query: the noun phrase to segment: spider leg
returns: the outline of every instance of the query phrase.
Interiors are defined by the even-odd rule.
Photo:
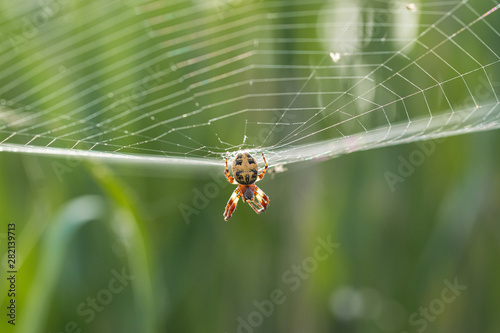
[[[264,154],[262,154],[263,159],[265,164],[265,168],[264,169],[258,176],[257,181],[262,179],[264,176],[268,168],[268,165],[266,160],[264,156]]]
[[[234,184],[239,184],[235,181],[234,177],[231,176],[229,172],[227,160],[226,158],[226,166],[225,171],[224,173],[226,177],[229,182],[229,183]]]
[[[251,201],[249,200],[248,202],[252,209],[258,214],[259,214],[265,211],[269,203],[269,199],[267,195],[259,188],[256,185],[254,189],[253,188],[254,197]]]
[[[233,193],[230,198],[226,206],[226,208],[224,214],[223,214],[225,221],[229,220],[233,212],[236,208],[238,201],[242,194],[239,188],[239,186]]]
[[[269,198],[259,187],[255,186],[254,193],[256,198],[263,207],[263,212],[267,207],[267,206],[269,203]]]
[[[255,199],[249,200],[247,201],[250,207],[258,214],[259,214],[264,211],[264,209]]]

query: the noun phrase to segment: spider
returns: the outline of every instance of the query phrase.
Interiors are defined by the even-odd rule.
[[[227,203],[225,211],[223,215],[225,220],[228,221],[236,207],[238,201],[241,196],[244,202],[247,202],[254,211],[259,214],[266,210],[269,200],[268,196],[258,187],[254,183],[263,178],[268,168],[267,162],[263,153],[262,155],[265,165],[264,170],[258,175],[258,166],[254,158],[248,153],[239,153],[232,162],[232,168],[233,178],[229,173],[228,164],[226,158],[226,167],[224,173],[228,181],[232,184],[239,184]]]

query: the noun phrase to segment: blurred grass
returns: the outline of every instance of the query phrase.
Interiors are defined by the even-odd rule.
[[[83,196],[67,203],[51,225],[44,238],[43,244],[40,245],[41,251],[39,265],[42,269],[38,269],[33,277],[33,285],[26,301],[26,307],[24,316],[25,320],[19,322],[19,330],[23,332],[41,332],[46,323],[50,302],[56,289],[58,279],[61,274],[63,265],[69,244],[82,225],[93,220],[103,220],[109,210],[105,205],[103,197],[95,196]]]
[[[60,183],[53,169],[54,161],[65,164],[65,160],[10,154],[0,154],[2,185],[3,221],[16,221],[19,232],[19,256],[24,261],[18,276],[19,321],[37,331],[59,332],[72,319],[85,331],[181,331],[196,332],[236,330],[239,316],[246,318],[255,308],[253,302],[269,299],[271,291],[278,288],[286,292],[286,299],[257,331],[326,331],[381,332],[413,329],[408,323],[408,316],[440,295],[444,279],[457,279],[469,288],[430,325],[430,330],[495,332],[499,325],[495,315],[500,306],[498,285],[499,235],[500,160],[496,152],[500,136],[498,131],[450,138],[436,146],[436,150],[393,194],[384,179],[384,171],[397,169],[399,156],[408,156],[417,146],[413,144],[353,154],[318,164],[301,163],[290,167],[287,173],[266,177],[259,186],[271,197],[271,204],[265,214],[257,216],[245,205],[240,205],[229,223],[223,221],[222,212],[233,186],[226,187],[186,225],[179,208],[179,203],[191,204],[194,188],[202,188],[213,179],[198,172],[162,170],[140,166],[79,164]],[[341,320],[330,308],[332,295],[346,286],[358,291],[373,290],[382,312],[372,319]],[[77,306],[106,286],[111,277],[110,270],[126,267],[137,277],[132,288],[114,296],[113,301],[88,324],[75,311]],[[58,226],[70,228],[69,220],[83,217],[79,213],[58,221],[51,217],[68,207],[67,200],[86,195],[97,196],[106,209],[104,216],[80,226],[73,236],[55,237]],[[284,273],[313,254],[317,237],[328,236],[341,246],[292,292],[283,278]],[[47,274],[58,281],[53,293],[43,278]],[[41,315],[45,325],[37,327],[30,318]],[[48,253],[43,249],[55,249],[68,243],[65,250]],[[38,164],[40,172],[37,177],[28,165]],[[20,325],[18,332],[31,331]],[[97,207],[88,214],[99,215]]]

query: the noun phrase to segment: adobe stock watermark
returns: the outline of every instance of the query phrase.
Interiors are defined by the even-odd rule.
[[[77,305],[75,312],[87,325],[94,321],[97,315],[105,310],[106,306],[112,303],[114,297],[122,292],[130,283],[135,277],[135,276],[127,274],[125,266],[121,272],[121,273],[114,269],[111,270],[111,275],[113,276],[108,282],[105,288],[100,290],[93,296],[86,297],[86,300]],[[67,322],[62,330],[56,333],[83,333],[82,326],[77,323],[77,321],[72,320]]]
[[[153,66],[146,67],[147,75],[135,85],[135,87],[125,94],[116,95],[112,94],[110,96],[116,99],[110,106],[112,111],[117,113],[128,111],[140,105],[147,96],[148,92],[152,89],[166,81],[168,74],[176,70],[175,64],[170,66],[170,71],[161,69],[159,64]]]
[[[224,18],[224,12],[228,11],[229,10],[238,8],[245,5],[261,2],[263,2],[263,0],[217,0],[213,2],[213,6],[214,6],[221,20],[222,19]]]
[[[14,50],[18,53],[19,51],[19,47],[35,37],[40,33],[40,29],[60,14],[64,7],[68,6],[71,1],[69,0],[38,0],[39,8],[35,11],[25,16],[20,19],[22,23],[21,28],[15,33],[11,32],[7,34],[7,38]]]
[[[303,282],[310,278],[317,269],[320,263],[328,259],[336,248],[341,244],[331,242],[331,234],[324,239],[320,237],[317,238],[317,245],[313,252],[313,256],[305,257],[299,265],[294,264],[281,275],[281,280],[285,287],[281,288],[277,288],[271,291],[268,298],[260,301],[256,300],[252,303],[254,308],[246,317],[239,316],[236,318],[237,324],[236,333],[252,333],[264,323],[265,319],[273,315],[278,306],[283,304],[288,300],[287,295],[299,289]]]
[[[396,184],[406,182],[404,181],[414,174],[416,168],[423,164],[436,150],[436,143],[442,143],[446,141],[447,137],[442,137],[416,143],[417,148],[410,152],[408,156],[398,155],[399,164],[397,168],[397,172],[386,171],[384,174],[385,179],[392,192],[394,192],[396,188]],[[473,89],[475,100],[471,94],[467,94],[460,103],[455,106],[454,109],[459,110],[465,110],[469,107],[472,111],[468,114],[464,113],[462,114],[456,112],[453,116],[459,120],[456,124],[466,124],[468,116],[477,110],[476,104],[477,100],[486,101],[495,96],[495,88],[500,87],[500,83],[492,81],[492,78],[487,79],[481,76],[479,79],[479,84]]]
[[[116,96],[110,92],[109,96],[115,99],[110,106],[111,111],[118,113],[127,112],[136,107],[146,98],[148,91],[159,85],[166,80],[166,77],[169,72],[161,69],[159,65],[145,68],[148,74],[142,80],[138,81],[134,88],[127,93]],[[105,124],[99,123],[92,129],[86,132],[87,138],[76,143],[74,148],[92,150],[96,146],[103,142],[104,138],[104,134],[115,130]],[[56,161],[52,162],[52,167],[59,181],[63,182],[63,176],[70,173],[82,163],[82,159],[74,156],[66,156],[65,162]],[[120,134],[129,134],[124,129]],[[170,69],[175,71],[175,66]]]
[[[183,218],[186,224],[190,224],[192,215],[199,215],[203,209],[205,209],[209,204],[211,199],[213,199],[219,195],[221,190],[226,187],[230,184],[224,174],[223,169],[217,171],[213,171],[208,174],[214,180],[207,183],[201,187],[194,187],[192,191],[194,195],[191,204],[180,203],[178,207]],[[228,193],[228,200],[230,196],[230,193]]]
[[[57,161],[53,161],[51,164],[53,170],[56,175],[57,179],[61,182],[63,181],[63,176],[68,173],[70,173],[77,167],[82,163],[82,159],[77,157],[68,155],[65,159],[64,162]]]
[[[406,157],[402,155],[397,156],[400,162],[397,169],[397,173],[386,171],[384,174],[387,183],[392,192],[394,192],[396,188],[396,184],[405,182],[406,179],[413,175],[417,167],[423,164],[427,158],[435,152],[436,148],[436,143],[442,143],[445,139],[441,138],[439,139],[423,141],[416,143],[417,147]]]
[[[468,287],[465,285],[459,284],[457,276],[452,283],[447,278],[443,282],[445,286],[442,290],[438,298],[431,300],[427,306],[422,306],[416,311],[409,316],[409,325],[415,328],[416,332],[421,333],[425,331],[430,323],[434,322],[438,316],[442,314],[448,306],[456,300]],[[403,331],[400,333],[408,333],[408,331]]]
[[[59,182],[62,182],[64,175],[72,173],[74,169],[81,165],[83,161],[83,157],[72,155],[66,155],[64,161],[56,160],[51,163],[51,166]],[[104,132],[108,131],[108,126],[103,125],[98,128],[97,127],[87,132],[88,137],[92,137],[93,138],[98,137],[93,141],[100,142],[104,139]],[[87,150],[91,150],[98,144],[93,142],[78,141],[73,147],[83,151]]]
[[[384,174],[385,179],[392,193],[395,191],[397,183],[403,183],[415,173],[416,169],[424,163],[436,150],[436,144],[445,142],[447,138],[445,137],[441,137],[417,142],[416,145],[418,147],[411,151],[406,157],[402,155],[398,155],[399,164],[397,168],[397,173],[386,171]],[[457,115],[457,118],[464,119],[464,116]]]
[[[298,117],[291,112],[281,111],[273,111],[273,115],[271,119],[269,119],[269,123],[262,127],[258,130],[256,136],[249,135],[246,140],[249,142],[253,142],[258,143],[261,145],[266,142],[271,141],[274,137],[282,132],[286,126],[291,125],[299,125],[293,122]]]

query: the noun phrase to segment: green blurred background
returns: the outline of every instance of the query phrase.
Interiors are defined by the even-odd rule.
[[[257,216],[247,205],[240,204],[229,222],[223,222],[222,212],[234,186],[226,186],[186,223],[180,211],[180,203],[193,207],[194,190],[215,182],[206,172],[121,165],[77,164],[59,180],[54,170],[54,164],[75,165],[75,161],[1,153],[2,203],[2,225],[14,220],[18,229],[18,259],[22,263],[18,276],[18,325],[30,325],[37,312],[43,312],[41,321],[26,331],[63,332],[67,322],[74,321],[86,332],[235,332],[239,315],[244,318],[257,309],[253,302],[268,299],[274,289],[284,290],[286,298],[255,332],[387,332],[414,331],[422,325],[410,326],[409,315],[442,295],[445,279],[458,281],[469,288],[428,325],[428,332],[498,332],[500,322],[496,316],[500,306],[498,282],[499,236],[500,159],[498,152],[499,132],[490,132],[450,138],[436,147],[436,151],[392,193],[383,174],[398,169],[400,156],[406,157],[419,146],[412,144],[357,153],[320,163],[302,163],[290,166],[288,172],[266,177],[258,184],[272,199],[266,213]],[[88,316],[77,315],[77,306],[107,287],[115,269],[121,273],[123,267],[136,278],[87,324]],[[328,237],[340,245],[292,292],[282,274],[314,255],[318,237]],[[97,196],[99,205],[104,205],[102,215],[48,242],[58,223],[70,224],[82,214],[78,207],[62,221],[57,220],[72,201],[90,195]],[[54,287],[48,291],[46,275],[52,275]],[[28,317],[29,301],[38,305]],[[339,290],[349,291],[345,297],[338,296]],[[222,175],[223,167],[214,170]]]
[[[258,216],[242,201],[229,222],[223,221],[222,212],[235,186],[224,182],[223,167],[178,167],[8,153],[0,153],[0,177],[2,278],[0,282],[3,314],[8,302],[5,260],[7,223],[16,223],[17,269],[17,321],[14,329],[2,314],[1,332],[273,332],[500,332],[500,288],[500,207],[500,132],[492,131],[447,138],[426,144],[433,149],[418,166],[392,188],[387,179],[387,172],[397,174],[402,162],[424,148],[417,143],[354,153],[321,162],[308,161],[287,165],[287,172],[266,175],[259,185],[271,199],[268,211]],[[335,244],[331,251],[319,246],[329,240]],[[449,285],[462,285],[453,293]],[[44,79],[42,73],[32,84]]]

